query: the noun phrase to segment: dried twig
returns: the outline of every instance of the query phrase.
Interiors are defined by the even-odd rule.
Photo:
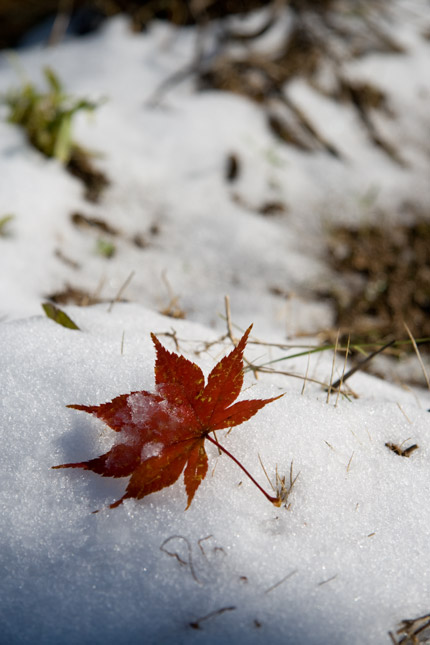
[[[426,630],[430,630],[430,614],[428,614],[412,619],[405,619],[401,621],[399,629],[396,631],[396,635],[403,635],[401,639],[397,641],[392,637],[393,642],[397,645],[416,645],[420,642],[417,636]]]
[[[376,350],[370,354],[364,359],[357,364],[352,368],[331,386],[332,389],[336,389],[356,372],[361,369],[373,358],[378,354],[382,352],[389,347],[390,347],[397,341],[393,340]]]
[[[51,46],[58,45],[63,39],[67,31],[73,11],[74,0],[59,0],[58,3],[57,13],[49,36],[48,45]]]
[[[335,574],[335,575],[327,579],[320,582],[319,582],[317,586],[322,586],[332,581],[337,578],[337,574]]]
[[[223,607],[217,610],[215,610],[204,616],[196,620],[189,623],[189,626],[195,629],[201,629],[200,624],[205,621],[212,618],[220,615],[227,611],[232,611],[237,608],[234,606],[226,606],[228,607]]]
[[[403,444],[407,441],[409,441],[409,438],[405,440],[399,445],[391,442],[384,443],[386,444],[384,445],[397,455],[405,457],[409,457],[413,452],[419,448],[418,444],[414,444],[405,449],[402,449]]]
[[[201,543],[213,537],[212,534],[198,540],[198,544],[199,548],[201,551],[203,556],[207,559],[207,557],[204,549]]]
[[[286,581],[296,574],[298,571],[297,569],[292,571],[270,587],[264,591],[265,594],[269,593],[281,585]]]
[[[185,536],[179,535],[173,535],[168,538],[164,540],[160,547],[160,550],[172,557],[176,558],[178,562],[182,565],[188,565],[190,569],[193,578],[199,585],[201,582],[198,578],[195,572],[192,559],[192,551],[191,546],[189,540]],[[175,539],[179,539],[184,541],[187,547],[188,555],[188,560],[184,560],[176,551],[170,551],[165,547],[170,541]]]

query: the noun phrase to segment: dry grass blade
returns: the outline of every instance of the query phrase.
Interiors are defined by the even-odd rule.
[[[302,394],[303,396],[305,389],[308,379],[308,375],[310,363],[310,352],[308,355],[307,361],[307,365],[304,380],[301,392],[301,396]]]
[[[422,359],[416,342],[406,322],[404,322],[404,326],[410,338],[416,354],[422,370],[425,379],[427,384],[428,389],[430,390],[430,381],[424,364]]]
[[[336,398],[335,407],[337,407],[340,394],[342,386],[344,381],[345,373],[349,352],[350,340],[350,336],[348,336],[347,348],[346,349],[344,362],[342,374],[340,379],[339,380],[339,384],[337,390],[337,394]]]
[[[115,297],[111,302],[108,308],[108,309],[109,314],[112,310],[114,306],[121,298],[124,292],[130,283],[135,274],[135,271],[132,271],[121,286],[118,291]]]
[[[337,381],[335,386],[334,384],[333,386],[333,378],[335,367],[336,357],[338,346],[338,345],[340,330],[338,330],[337,334],[336,339],[333,357],[331,374],[330,378],[330,382],[329,386],[327,390],[327,397],[326,401],[327,405],[329,403],[331,391],[337,387],[338,385]]]
[[[412,425],[412,422],[407,415],[400,404],[397,401],[396,404],[399,409],[410,425]]]
[[[227,330],[227,334],[231,341],[234,346],[236,346],[237,342],[234,337],[232,328],[231,315],[230,300],[229,295],[225,295],[224,299],[225,307],[225,315]]]
[[[277,370],[269,368],[262,366],[258,366],[250,364],[248,368],[254,372],[259,372],[269,374],[276,374],[304,380],[304,381],[314,383],[327,388],[327,383],[319,380],[291,372],[281,370]]]
[[[279,474],[277,465],[275,472],[275,485],[273,484],[261,459],[260,455],[258,455],[261,466],[270,486],[275,493],[277,497],[287,510],[289,510],[291,505],[288,503],[288,499],[300,474],[300,471],[294,477],[293,470],[293,460],[291,461],[289,475],[289,481],[287,485],[286,480],[286,476],[281,477]]]
[[[167,272],[163,270],[161,277],[166,287],[168,293],[169,299],[168,305],[159,311],[163,315],[178,319],[182,319],[186,317],[185,311],[180,307],[179,302],[179,296],[175,294],[173,290],[167,277]]]
[[[229,295],[225,295],[224,299],[225,305],[225,317],[227,329],[227,335],[230,339],[234,347],[238,344],[233,334],[233,328],[231,318],[230,300]],[[252,370],[256,379],[258,379],[258,370],[253,369],[253,365],[244,355],[243,360],[247,367]]]
[[[266,469],[261,458],[260,454],[258,454],[258,458],[260,462],[260,464],[262,468],[267,480],[273,491],[275,491],[275,488],[272,483],[269,477]]]

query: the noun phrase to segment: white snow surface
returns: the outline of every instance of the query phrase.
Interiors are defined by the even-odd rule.
[[[2,371],[1,534],[2,641],[6,643],[130,643],[140,639],[147,643],[229,642],[362,643],[383,643],[399,617],[426,613],[429,589],[430,553],[428,549],[430,430],[430,395],[408,392],[363,374],[352,378],[359,400],[327,399],[319,385],[309,383],[302,396],[302,382],[291,380],[285,389],[267,379],[246,378],[247,397],[267,398],[286,390],[286,395],[220,440],[270,490],[258,461],[259,454],[272,480],[276,470],[288,479],[292,459],[294,474],[301,472],[289,500],[290,508],[274,508],[229,459],[208,447],[211,468],[188,511],[183,481],[141,501],[128,500],[112,511],[106,507],[124,494],[127,479],[104,478],[82,470],[51,470],[52,465],[89,459],[107,451],[117,435],[87,414],[64,407],[72,403],[95,404],[136,389],[153,389],[154,350],[148,332],[168,332],[172,322],[137,305],[117,305],[110,314],[100,305],[90,309],[67,309],[82,331],[68,330],[41,316],[3,324],[1,340]],[[196,360],[194,352],[215,335],[197,324],[174,322],[183,353]],[[386,449],[385,441],[398,443],[411,436],[420,449],[407,460]],[[332,362],[327,358],[311,364],[311,375],[328,380]],[[215,345],[202,364],[206,371],[227,349]],[[201,623],[199,631],[189,624],[224,607],[235,607]],[[260,350],[250,345],[249,359]],[[296,358],[291,368],[302,367]]]
[[[79,185],[55,160],[47,160],[28,146],[20,130],[0,119],[0,214],[13,213],[9,236],[0,236],[0,442],[0,642],[5,644],[124,645],[131,643],[289,643],[297,645],[376,645],[388,643],[400,620],[429,613],[430,586],[430,392],[356,373],[347,383],[358,397],[328,396],[321,384],[330,382],[333,357],[326,351],[273,364],[297,376],[246,373],[242,398],[269,398],[285,393],[249,421],[218,437],[269,492],[259,456],[271,480],[300,473],[286,505],[275,509],[232,461],[208,444],[209,470],[187,512],[183,481],[139,501],[130,499],[111,511],[108,506],[124,494],[128,478],[106,478],[81,470],[51,470],[53,465],[87,460],[108,451],[118,436],[89,414],[65,407],[69,404],[95,405],[132,391],[154,391],[154,350],[150,331],[171,351],[179,351],[170,335],[174,329],[181,353],[201,366],[206,375],[232,345],[219,339],[226,329],[221,317],[224,295],[230,293],[233,321],[243,330],[254,320],[251,340],[291,343],[296,332],[316,332],[332,323],[329,309],[307,297],[307,287],[325,283],[327,272],[319,253],[320,236],[331,222],[367,221],[376,206],[394,220],[403,217],[401,203],[428,203],[429,150],[428,145],[429,44],[421,35],[427,3],[397,1],[396,33],[407,51],[401,55],[374,54],[348,66],[354,77],[381,81],[397,116],[387,126],[410,164],[400,168],[369,144],[348,109],[327,101],[300,80],[292,89],[295,100],[348,158],[348,162],[301,153],[274,140],[260,108],[246,99],[220,92],[196,93],[191,77],[170,90],[158,108],[147,107],[146,101],[165,78],[191,62],[196,32],[155,22],[145,34],[132,34],[125,18],[110,20],[98,34],[66,41],[54,48],[35,47],[19,51],[20,62],[31,80],[40,80],[43,65],[52,65],[72,95],[107,99],[91,118],[79,115],[74,138],[100,155],[95,161],[113,180],[99,204],[88,204]],[[125,293],[129,303],[64,308],[81,330],[66,329],[40,314],[40,301],[69,284],[113,298],[132,270],[135,274]],[[94,253],[98,234],[77,229],[69,220],[74,211],[101,218],[121,231],[111,261]],[[300,349],[283,350],[249,342],[245,358],[261,363],[299,353]],[[227,185],[223,175],[226,156],[237,153],[243,169],[237,183]],[[171,300],[163,274],[188,319],[178,320],[156,314]],[[5,54],[0,57],[0,92],[19,84]],[[265,219],[257,209],[273,199],[288,206],[287,214]],[[420,446],[408,459],[397,455],[384,444],[404,442]],[[142,250],[129,241],[138,233],[150,241]],[[341,375],[344,360],[338,356],[333,379]],[[274,288],[290,294],[288,301],[272,292]],[[155,455],[160,448],[155,442],[145,449]]]

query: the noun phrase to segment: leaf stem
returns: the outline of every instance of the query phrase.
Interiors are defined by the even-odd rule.
[[[206,434],[206,438],[215,445],[223,452],[233,460],[242,470],[247,476],[254,484],[272,504],[279,507],[282,502],[278,497],[273,497],[268,494],[253,477],[241,463],[225,448],[216,440],[210,436]]]

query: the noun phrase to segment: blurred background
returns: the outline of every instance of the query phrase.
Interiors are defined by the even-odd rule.
[[[307,313],[306,302],[329,308],[329,316],[311,315],[312,321],[287,328],[290,333],[318,333],[321,340],[332,342],[340,327],[342,343],[350,336],[354,343],[382,342],[409,337],[404,323],[425,352],[430,332],[430,245],[429,132],[429,83],[422,63],[430,42],[429,2],[385,2],[381,0],[127,0],[0,0],[0,48],[22,50],[35,44],[47,48],[57,46],[70,37],[95,33],[113,16],[126,15],[131,34],[146,34],[155,22],[193,29],[192,57],[163,76],[145,103],[157,108],[184,80],[191,81],[194,92],[220,91],[245,98],[260,109],[269,135],[284,150],[290,166],[303,163],[303,170],[293,170],[303,184],[294,201],[294,190],[275,189],[253,209],[247,196],[235,190],[243,172],[244,161],[236,151],[226,151],[223,174],[236,208],[249,209],[297,236],[292,245],[303,255],[314,255],[325,269],[322,280],[272,280],[266,290],[271,301],[292,303],[292,294],[297,294]],[[112,179],[76,151],[67,156],[67,169],[86,184],[86,200],[97,204]],[[326,193],[333,195],[333,184],[341,191],[344,177],[361,192],[354,206],[332,200],[328,216],[326,202],[309,218],[301,207],[310,191],[319,186],[322,195],[327,174]],[[99,218],[76,212],[71,218],[75,227],[101,227],[106,239],[115,238],[115,227]],[[78,290],[66,289],[46,294],[61,304],[83,304],[97,300]],[[184,298],[182,306],[165,307],[164,313],[180,316],[192,309]],[[114,243],[99,249],[105,260],[114,257]],[[93,104],[80,102],[79,109],[93,109]],[[54,90],[60,79],[47,78]],[[9,119],[23,126],[17,113]],[[337,106],[324,117],[327,104]],[[135,237],[136,246],[145,246],[142,238]],[[152,223],[152,234],[156,234],[157,224]],[[44,154],[59,155],[45,148]]]

